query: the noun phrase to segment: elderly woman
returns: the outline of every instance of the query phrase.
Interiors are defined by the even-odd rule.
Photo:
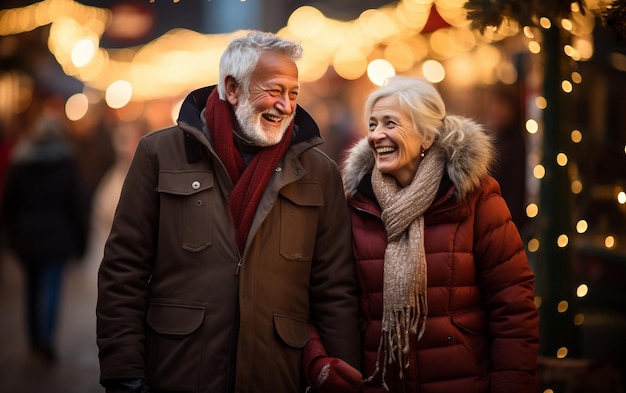
[[[349,150],[343,170],[353,229],[353,250],[361,293],[363,364],[366,392],[507,392],[536,392],[538,388],[536,369],[538,350],[538,313],[534,300],[534,275],[529,265],[521,239],[497,183],[488,173],[495,156],[492,143],[482,127],[470,119],[447,114],[443,100],[434,86],[423,79],[396,76],[370,95],[364,108],[369,134]]]

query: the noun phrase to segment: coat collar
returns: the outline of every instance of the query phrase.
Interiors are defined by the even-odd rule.
[[[296,109],[294,133],[290,149],[297,154],[309,148],[322,144],[323,140],[320,134],[319,128],[313,119],[305,109],[298,105]],[[198,88],[191,92],[183,101],[177,122],[184,129],[190,126],[198,130],[203,130],[204,126],[201,117],[202,110],[205,108],[207,100],[210,94],[216,87],[216,85]],[[196,141],[196,137],[191,135],[189,132],[185,132],[185,142],[187,157],[189,162],[194,162],[202,159],[202,150],[200,145]]]

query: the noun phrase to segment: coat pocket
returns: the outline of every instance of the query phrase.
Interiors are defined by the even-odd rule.
[[[309,339],[308,328],[308,322],[306,316],[298,314],[290,313],[283,311],[274,311],[274,324],[277,333],[284,343],[291,347],[298,348],[303,348]]]
[[[159,175],[157,190],[162,196],[162,211],[173,203],[172,217],[175,221],[171,224],[176,223],[182,232],[182,248],[188,251],[197,252],[211,246],[211,213],[210,195],[214,185],[212,172],[202,171],[161,171]]]
[[[281,196],[280,205],[281,226],[280,231],[280,252],[283,257],[290,260],[303,261],[308,261],[312,258],[316,237],[319,212],[319,208],[323,205],[323,196],[321,185],[317,183],[300,183],[296,182],[284,187],[280,192]]]
[[[146,342],[147,376],[151,387],[156,390],[188,392],[194,392],[198,390],[202,360],[202,327],[205,315],[205,307],[201,305],[176,304],[163,301],[154,301],[149,303],[146,318],[147,325]]]

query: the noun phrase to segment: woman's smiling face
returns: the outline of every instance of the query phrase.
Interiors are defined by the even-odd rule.
[[[383,173],[393,176],[402,187],[409,185],[414,178],[421,160],[422,146],[425,142],[421,134],[415,127],[409,116],[400,110],[399,100],[397,96],[393,95],[381,98],[373,105],[369,118],[369,125],[368,142],[375,155],[377,168]],[[428,142],[426,148],[430,146]]]

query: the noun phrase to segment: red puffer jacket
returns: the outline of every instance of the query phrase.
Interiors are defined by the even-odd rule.
[[[434,202],[425,214],[425,246],[427,265],[427,289],[428,315],[424,334],[419,342],[411,342],[410,364],[401,380],[395,364],[388,365],[385,380],[391,392],[447,393],[455,392],[472,393],[484,392],[533,393],[539,391],[536,371],[538,350],[538,312],[534,303],[534,275],[529,265],[522,242],[496,181],[490,177],[483,177],[478,186],[460,202],[457,193],[464,185],[455,184],[446,173]],[[383,307],[383,259],[387,243],[385,230],[380,217],[381,212],[371,189],[370,177],[360,164],[354,167],[356,152],[352,149],[352,164],[344,174],[344,179],[357,176],[347,182],[353,232],[353,248],[361,294],[363,355],[363,374],[365,378],[373,374],[380,342]],[[372,382],[366,384],[366,392],[384,392],[379,372]]]

